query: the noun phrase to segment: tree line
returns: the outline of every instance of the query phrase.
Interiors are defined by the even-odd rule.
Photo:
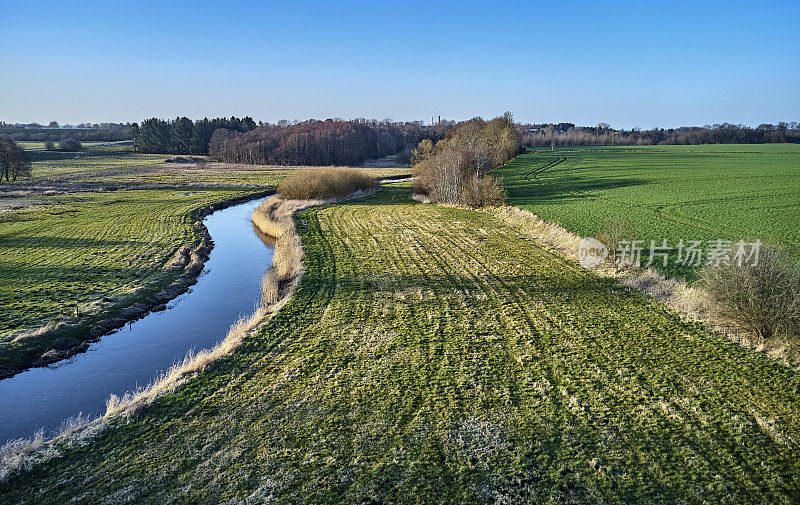
[[[8,136],[2,136],[0,139],[0,181],[13,182],[20,178],[31,176],[31,163],[28,159],[24,149],[21,147]]]
[[[238,118],[233,116],[229,118],[202,119],[194,121],[186,117],[180,117],[170,121],[156,118],[151,118],[143,121],[141,125],[133,123],[130,129],[135,149],[142,153],[175,154],[183,155],[194,154],[207,154],[210,140],[215,131],[220,129],[242,133],[253,130],[257,125],[251,117]]]
[[[109,142],[130,140],[130,124],[122,123],[105,123],[85,126],[63,127],[52,121],[51,126],[46,127],[34,123],[28,124],[8,124],[0,121],[0,135],[7,136],[13,140],[18,141],[57,142],[68,139],[79,139],[86,142]]]
[[[479,117],[456,125],[446,134],[445,138],[435,143],[424,139],[413,152],[412,159],[415,163],[415,191],[437,202],[471,206],[500,205],[505,201],[505,194],[501,184],[489,174],[490,170],[506,163],[521,152],[521,138],[509,112],[488,122]]]
[[[415,145],[423,139],[437,136],[443,133],[442,129],[415,122],[404,123],[361,119],[347,121],[330,119],[324,121],[312,120],[289,125],[263,125],[251,131],[245,132],[221,129],[214,132],[209,145],[209,153],[212,158],[224,162],[254,164],[300,165],[319,166],[342,165],[357,165],[368,159],[382,157],[399,153],[404,149]]]
[[[672,129],[661,129],[657,128],[643,131],[635,128],[630,130],[614,129],[604,122],[594,127],[578,127],[571,123],[523,125],[518,126],[524,145],[532,147],[543,146],[620,145],[682,145],[717,144],[800,143],[800,122],[782,122],[777,124],[762,124],[755,128],[727,123],[694,127],[683,127]]]

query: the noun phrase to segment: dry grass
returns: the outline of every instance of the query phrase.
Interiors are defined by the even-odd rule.
[[[241,318],[231,326],[225,338],[213,348],[202,350],[196,353],[190,351],[182,361],[175,364],[160,376],[155,379],[146,387],[134,392],[128,393],[120,397],[112,394],[105,404],[107,408],[105,417],[109,418],[120,415],[130,416],[137,410],[152,403],[155,399],[164,394],[172,392],[196,373],[201,371],[218,359],[240,346],[245,336],[263,321],[268,312],[267,307],[262,303],[251,316]]]
[[[25,331],[19,333],[10,340],[13,342],[17,342],[29,338],[34,338],[62,328],[67,325],[61,321],[57,322],[52,320],[46,324],[37,328]]]
[[[279,184],[277,190],[278,194],[284,199],[307,200],[337,198],[343,198],[358,191],[369,191],[377,189],[379,182],[373,177],[363,171],[351,168],[332,167],[328,168],[319,168],[299,171],[293,174]]]
[[[84,445],[107,426],[107,418],[93,419],[79,414],[78,416],[68,419],[63,423],[58,435],[50,440],[46,440],[42,431],[37,432],[32,438],[13,440],[0,447],[0,482],[4,482],[13,475],[25,471],[38,464],[60,456],[63,450]]]
[[[272,304],[277,302],[279,298],[279,284],[280,280],[274,268],[270,268],[262,279],[261,286],[261,294],[262,302]]]

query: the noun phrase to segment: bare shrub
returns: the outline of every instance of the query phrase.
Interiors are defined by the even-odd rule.
[[[496,207],[504,205],[506,201],[506,192],[501,180],[489,175],[482,177],[474,177],[469,180],[462,192],[462,199],[465,205],[472,207],[478,207],[487,206]]]
[[[63,151],[72,152],[77,152],[81,150],[82,146],[81,142],[73,138],[69,138],[62,140],[59,144],[59,150]]]
[[[800,272],[795,259],[787,253],[776,248],[768,247],[762,249],[757,264],[739,266],[734,263],[719,266],[707,265],[700,271],[700,279],[712,300],[710,311],[725,320],[758,337],[762,343],[776,336],[797,335],[800,330]]]
[[[360,170],[349,168],[318,168],[299,171],[286,179],[279,184],[277,191],[281,197],[285,199],[306,200],[336,198],[342,198],[358,191],[370,191],[376,189],[380,183],[374,178]]]
[[[598,232],[596,238],[606,246],[609,252],[608,261],[613,263],[616,259],[619,246],[623,240],[631,240],[633,237],[633,228],[629,220],[621,217],[606,218],[598,228]]]
[[[413,147],[408,146],[395,155],[395,162],[399,164],[405,165],[409,165],[412,163],[412,159]]]

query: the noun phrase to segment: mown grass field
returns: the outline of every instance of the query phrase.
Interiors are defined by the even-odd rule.
[[[559,224],[582,236],[596,236],[607,223],[626,222],[630,230],[630,239],[644,240],[646,254],[653,239],[659,246],[664,238],[674,248],[680,239],[710,241],[716,239],[770,242],[800,255],[800,145],[786,144],[730,145],[562,148],[554,152],[540,151],[523,155],[495,172],[504,179],[511,204],[531,211],[548,221]],[[675,265],[678,253],[674,250],[668,267],[659,269],[673,276],[694,280],[696,268]]]
[[[306,271],[294,296],[266,326],[173,395],[165,396],[131,420],[117,419],[100,437],[0,486],[4,503],[251,503],[550,503],[557,502],[620,503],[794,503],[800,493],[800,374],[685,321],[661,305],[548,250],[486,213],[412,203],[408,189],[395,187],[369,199],[308,209],[295,218],[306,254]]]
[[[77,320],[98,320],[102,317],[118,317],[123,308],[147,298],[174,279],[179,272],[163,270],[179,248],[186,244],[198,245],[201,237],[194,224],[193,211],[210,204],[247,194],[243,191],[219,191],[189,192],[176,189],[80,193],[49,196],[28,196],[18,203],[23,207],[0,212],[0,313],[0,366],[16,370],[17,364],[29,360],[31,355],[48,351],[52,339],[30,338],[13,341],[21,333],[62,319],[73,322],[76,305],[83,315]],[[69,338],[73,336],[60,334],[57,338]]]

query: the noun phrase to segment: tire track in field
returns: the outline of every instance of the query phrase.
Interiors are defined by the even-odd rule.
[[[427,229],[430,237],[435,237],[448,244],[436,243],[436,249],[446,251],[455,258],[456,254],[449,251],[457,251],[459,257],[468,258],[477,263],[504,291],[498,292],[502,298],[510,299],[515,307],[515,311],[522,319],[530,332],[531,338],[529,342],[534,344],[537,349],[543,375],[549,386],[548,390],[550,421],[553,435],[546,443],[550,454],[559,455],[568,450],[568,427],[574,417],[564,403],[562,380],[553,359],[548,359],[550,353],[548,347],[548,321],[538,312],[535,318],[521,298],[525,296],[520,288],[496,274],[479,258],[474,249],[462,248],[457,240],[449,233],[441,229],[432,230],[421,222],[412,223]],[[559,480],[559,469],[552,465],[552,461],[543,465],[548,479],[552,479],[553,488]],[[506,346],[512,345],[509,338],[506,334]],[[536,322],[545,323],[544,328]],[[558,460],[558,456],[554,456],[553,460]]]
[[[366,242],[371,245],[373,251],[370,257],[385,258],[385,251],[390,250],[397,259],[391,260],[395,267],[395,271],[385,271],[381,273],[385,277],[391,277],[391,274],[408,275],[409,265],[415,265],[414,271],[425,279],[427,284],[434,288],[433,293],[437,303],[443,308],[439,311],[446,320],[450,312],[448,300],[442,296],[442,291],[436,288],[441,282],[429,276],[429,269],[424,267],[420,254],[422,248],[408,247],[408,243],[395,245],[394,241],[390,244],[378,242],[371,233],[367,223],[363,219],[356,219],[355,212],[351,212],[344,223],[344,229],[359,230],[362,237],[373,239]],[[417,317],[412,317],[409,325],[409,319],[404,319],[404,325],[412,329],[411,335],[419,336],[411,341],[399,342],[409,349],[423,350],[426,354],[421,357],[421,361],[429,366],[418,369],[419,376],[413,381],[422,384],[437,384],[443,381],[436,378],[448,375],[441,367],[441,345],[438,345],[432,355],[430,345],[420,346],[419,337],[429,333],[417,324]],[[429,397],[422,395],[414,395],[412,401],[403,408],[403,413],[395,426],[405,432],[418,416],[424,405],[441,396]],[[447,321],[443,320],[437,323],[437,328],[447,327]],[[416,316],[417,312],[412,305],[408,305],[412,313]],[[364,212],[369,217],[375,217],[375,213],[368,214]],[[405,268],[398,268],[398,261]],[[428,337],[422,337],[424,341],[428,341]],[[441,338],[436,340],[441,344]]]
[[[536,177],[546,171],[566,161],[568,157],[559,157],[554,159],[553,159],[546,163],[544,165],[525,174],[524,179],[530,181],[532,180],[532,177]]]
[[[746,459],[741,452],[743,449],[735,444],[727,435],[733,431],[729,424],[720,433],[714,426],[705,426],[704,421],[694,412],[690,412],[671,402],[672,406],[683,414],[684,419],[692,421],[693,430],[672,431],[672,436],[680,440],[688,447],[693,447],[697,456],[702,455],[708,466],[718,468],[724,465],[731,473],[744,472]],[[630,390],[615,388],[612,383],[607,383],[611,390],[617,390],[618,395],[629,398],[629,405],[637,405],[646,398],[661,398],[660,387],[665,379],[673,383],[680,382],[680,378],[659,373],[653,374],[652,367],[640,362],[635,362],[635,380],[641,387],[645,386],[648,392],[645,396],[635,395]],[[459,251],[458,257],[471,257],[473,251],[463,247],[454,234],[445,232],[440,228],[437,235],[429,228],[430,236],[440,239],[436,249],[448,251],[452,248]],[[701,434],[708,436],[709,427],[717,434],[717,442],[728,449],[725,453],[713,453],[707,450],[708,446],[695,436]],[[546,310],[535,313],[537,320],[545,315],[559,332],[569,330],[561,324],[561,318]],[[669,420],[667,413],[653,406],[647,409],[652,419],[661,419],[660,424],[666,424]],[[708,418],[724,419],[725,408],[721,407],[710,412],[700,407]],[[703,397],[719,402],[723,399],[718,390],[705,390]],[[596,363],[614,363],[616,355],[602,352],[600,359],[592,360]],[[521,309],[525,310],[524,306],[533,302],[522,289],[519,294],[526,299],[526,304],[517,302]],[[587,358],[595,353],[588,347],[582,346]],[[491,275],[491,271],[486,264],[473,257]],[[569,367],[561,374],[574,375],[575,369],[570,374]],[[412,222],[414,226],[425,226],[420,222]],[[571,415],[570,418],[573,423],[580,420]],[[514,294],[509,285],[507,294]],[[558,348],[558,343],[554,341],[550,344]],[[576,329],[572,328],[572,334],[577,335]],[[568,362],[558,359],[559,364]],[[746,468],[752,472],[755,468]],[[450,244],[442,244],[445,240]],[[696,404],[694,408],[698,408],[700,404]],[[721,404],[728,404],[722,400]],[[451,253],[454,258],[456,253]]]

